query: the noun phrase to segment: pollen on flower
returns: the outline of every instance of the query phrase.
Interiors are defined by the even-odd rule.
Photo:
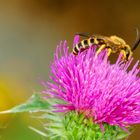
[[[82,113],[89,117],[93,117],[93,121],[100,124],[105,122],[111,125],[118,125],[124,127],[133,124],[140,123],[140,80],[138,76],[140,70],[138,67],[138,61],[129,72],[127,68],[131,65],[132,59],[126,63],[122,64],[121,59],[121,54],[118,58],[115,64],[110,64],[105,51],[103,51],[99,54],[97,59],[95,54],[96,52],[96,46],[93,46],[86,50],[76,56],[71,53],[67,47],[66,42],[61,42],[57,48],[54,56],[54,60],[51,65],[51,71],[50,82],[44,82],[45,88],[43,92],[44,96],[47,96],[47,98],[54,98],[63,100],[66,103],[57,104],[55,107],[56,111],[66,112],[74,110],[78,112]],[[74,41],[78,42],[78,36]]]

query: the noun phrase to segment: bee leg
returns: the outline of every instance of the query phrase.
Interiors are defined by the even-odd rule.
[[[98,49],[96,53],[96,58],[100,52],[106,48],[106,45],[104,44],[102,45],[101,45],[99,49]]]
[[[127,60],[130,60],[132,57],[132,53],[131,51],[128,57],[126,54]]]
[[[121,59],[126,60],[126,52],[123,50],[121,50],[122,55],[123,53],[123,58]]]
[[[108,58],[110,55],[112,50],[110,49],[112,48],[108,48],[107,51],[108,51],[107,54]]]
[[[133,52],[131,50],[129,46],[126,51],[126,59],[127,61],[131,59],[132,57]]]

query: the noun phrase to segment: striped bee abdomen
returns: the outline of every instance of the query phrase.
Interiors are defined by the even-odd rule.
[[[95,37],[91,37],[87,39],[85,39],[83,40],[76,44],[77,45],[73,48],[73,52],[76,56],[78,53],[79,52],[81,52],[87,49],[91,46],[93,45],[102,46],[104,43],[106,45],[105,41],[104,40],[104,39],[99,38]]]
[[[77,53],[87,48],[88,46],[88,42],[85,38],[85,40],[83,40],[80,42],[76,44],[77,45],[73,48],[73,52],[75,55],[79,54]]]
[[[76,56],[80,50],[80,49],[82,46],[81,42],[80,42],[77,44],[76,45],[73,49],[73,52]]]
[[[81,52],[87,49],[91,46],[95,44],[94,39],[95,38],[88,38],[90,39],[85,39],[78,43],[76,45],[73,49],[73,53],[76,55],[79,53],[77,52]]]

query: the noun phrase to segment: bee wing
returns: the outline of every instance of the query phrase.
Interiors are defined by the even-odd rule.
[[[83,37],[87,37],[88,38],[92,36],[90,33],[83,32],[81,33],[77,33],[75,34]]]
[[[104,38],[105,36],[98,34],[92,34],[92,37],[100,38]]]
[[[110,44],[114,44],[110,38],[110,37],[105,36],[97,34],[93,34],[92,37],[99,39],[103,39],[106,43],[112,45]]]
[[[94,37],[98,39],[101,39],[111,42],[111,39],[110,41],[109,37],[98,34],[93,34],[92,37]]]

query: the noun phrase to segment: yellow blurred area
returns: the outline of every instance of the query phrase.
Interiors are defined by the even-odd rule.
[[[27,97],[27,90],[24,86],[23,83],[19,83],[21,82],[17,80],[13,77],[3,76],[4,75],[0,76],[0,105],[2,105],[3,109],[8,109],[9,108],[24,101],[25,101],[25,100]],[[4,102],[7,100],[8,100],[8,102]],[[2,108],[0,108],[1,111],[2,109]]]
[[[1,139],[6,140],[12,140],[19,139],[21,140],[33,138],[35,140],[37,140],[41,137],[34,132],[28,128],[28,125],[35,127],[39,126],[40,123],[34,119],[27,113],[22,113],[17,115],[13,114],[6,114],[0,115],[0,131],[1,131],[0,135]],[[30,94],[28,93],[29,91],[21,81],[10,75],[6,75],[2,74],[4,75],[0,75],[0,111],[11,109],[13,107],[26,101]]]
[[[20,103],[25,101],[26,98],[27,100],[27,90],[21,82],[17,81],[14,77],[6,75],[4,76],[5,75],[0,75],[0,111],[7,110],[18,104],[20,104]],[[9,114],[5,115],[0,115],[0,121],[1,119],[0,124],[2,125],[7,123],[7,122],[11,117],[11,115]]]

